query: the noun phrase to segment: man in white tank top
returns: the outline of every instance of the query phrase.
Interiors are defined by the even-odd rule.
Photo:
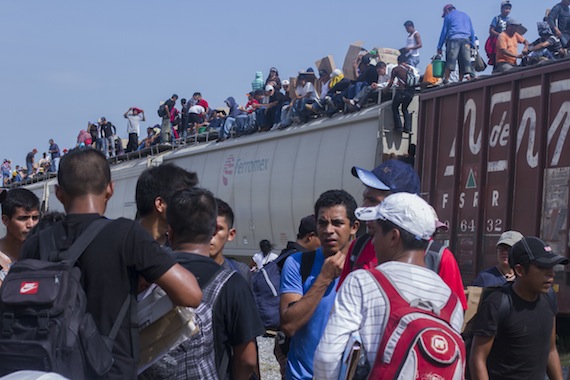
[[[407,60],[406,62],[410,65],[414,67],[418,66],[420,60],[419,53],[419,49],[422,48],[422,43],[420,35],[415,29],[414,23],[409,20],[404,23],[405,28],[408,33],[406,40],[406,46],[399,50],[406,55]]]

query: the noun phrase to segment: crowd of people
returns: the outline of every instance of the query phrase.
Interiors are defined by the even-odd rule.
[[[128,142],[125,147],[122,139],[117,136],[117,128],[103,116],[95,123],[88,122],[87,128],[80,131],[77,138],[77,146],[91,146],[101,151],[108,157],[118,156],[160,144],[185,143],[190,136],[205,132],[210,133],[220,142],[228,138],[281,129],[321,116],[331,116],[339,112],[354,112],[372,102],[393,99],[392,107],[395,131],[411,133],[411,117],[407,109],[418,87],[427,87],[476,78],[475,60],[478,56],[478,42],[470,17],[450,3],[443,8],[443,25],[437,47],[438,56],[445,50],[446,55],[443,73],[435,77],[433,64],[429,63],[421,79],[417,70],[423,45],[420,33],[410,19],[404,22],[406,37],[397,63],[382,62],[377,48],[361,51],[355,59],[351,73],[343,73],[342,70],[319,67],[317,71],[310,68],[299,73],[292,82],[280,78],[277,68],[271,67],[265,81],[261,72],[257,72],[245,104],[241,106],[236,98],[229,96],[221,107],[212,108],[199,91],[188,99],[180,98],[175,94],[160,104],[157,112],[161,121],[146,128],[146,134],[141,134],[141,123],[147,120],[143,109],[131,106],[123,116],[127,121]],[[484,44],[489,64],[493,66],[493,73],[505,72],[517,66],[534,64],[566,57],[570,35],[570,23],[569,0],[563,0],[554,6],[537,25],[538,39],[530,42],[522,36],[528,30],[511,15],[512,5],[509,0],[500,2],[500,14],[492,19],[489,28],[489,36]],[[26,165],[12,167],[12,161],[5,158],[2,166],[2,176],[4,185],[47,173],[57,171],[57,161],[66,150],[60,151],[56,143],[50,142],[49,149],[38,162],[35,158],[37,148],[26,154]],[[518,45],[524,46],[519,54]]]
[[[253,257],[251,267],[260,272],[280,261],[279,329],[274,349],[285,379],[335,379],[352,364],[345,356],[357,343],[361,349],[353,368],[363,378],[420,378],[426,373],[448,379],[464,379],[466,366],[471,378],[537,378],[563,379],[555,338],[556,297],[552,290],[555,265],[567,265],[568,259],[553,252],[541,239],[506,230],[497,241],[497,266],[483,270],[472,284],[490,289],[472,322],[470,343],[466,348],[467,335],[460,335],[467,303],[459,267],[451,251],[433,240],[439,229],[448,227],[439,221],[433,208],[419,196],[419,178],[410,165],[398,160],[388,160],[371,170],[353,166],[351,173],[364,187],[362,208],[346,190],[327,190],[318,197],[311,214],[300,221],[299,234],[278,257],[268,239],[260,241],[260,252]],[[259,375],[256,337],[266,334],[249,266],[224,256],[224,246],[236,236],[232,206],[197,185],[198,176],[171,163],[145,169],[137,181],[135,196],[138,215],[136,222],[122,218],[103,224],[76,264],[82,273],[87,306],[99,333],[107,337],[121,308],[135,308],[124,300],[129,294],[143,300],[153,282],[166,292],[174,304],[194,308],[198,331],[162,353],[142,370],[136,359],[139,348],[131,322],[120,323],[112,349],[114,359],[104,374],[94,374],[89,366],[84,367],[86,378],[191,378],[245,379]],[[102,220],[107,204],[113,193],[109,164],[101,151],[80,147],[63,156],[59,167],[57,195],[67,214],[40,215],[39,199],[27,189],[19,188],[1,192],[2,217],[7,233],[0,241],[1,291],[0,312],[9,306],[7,292],[19,290],[26,259],[57,257]],[[0,345],[0,372],[28,368],[30,360],[6,351],[6,340],[18,332],[8,327],[21,316],[1,317],[4,344]],[[53,236],[52,252],[44,252],[43,236]],[[365,223],[367,232],[355,238],[361,225]],[[65,369],[47,368],[66,375]]]

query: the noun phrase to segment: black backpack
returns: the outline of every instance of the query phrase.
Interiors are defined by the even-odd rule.
[[[166,104],[165,103],[161,105],[160,105],[157,112],[159,117],[165,117],[167,114],[166,108]]]
[[[104,375],[113,365],[112,345],[133,298],[129,295],[123,304],[109,335],[105,337],[100,334],[91,315],[86,311],[87,298],[80,281],[82,272],[75,263],[101,230],[111,221],[107,219],[101,219],[92,223],[85,232],[80,235],[69,249],[59,254],[55,249],[55,238],[52,228],[40,231],[40,260],[32,259],[23,259],[13,264],[0,289],[0,376],[19,370],[34,370],[58,373],[71,379],[82,379],[89,377]]]

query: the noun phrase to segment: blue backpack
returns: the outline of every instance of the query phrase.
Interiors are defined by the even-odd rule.
[[[276,330],[280,330],[280,296],[279,292],[281,279],[281,271],[286,259],[292,254],[298,251],[295,249],[291,249],[281,253],[279,257],[267,264],[252,276],[252,286],[255,300],[259,314],[264,324],[265,329]],[[301,275],[303,284],[308,277],[314,263],[315,255],[315,251],[302,253],[301,268]]]

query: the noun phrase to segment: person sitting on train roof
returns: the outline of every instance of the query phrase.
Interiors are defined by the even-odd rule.
[[[140,151],[144,149],[157,144],[160,139],[161,135],[161,131],[160,127],[157,123],[154,127],[147,127],[147,134],[146,138],[143,139],[141,143],[137,149],[137,151]]]
[[[272,85],[277,92],[281,90],[282,86],[282,84],[278,71],[275,67],[271,67],[270,70],[268,77],[267,77],[265,82],[265,86],[270,85]]]
[[[496,63],[493,70],[493,73],[499,73],[507,71],[517,66],[517,58],[521,58],[527,55],[529,50],[529,42],[518,32],[523,32],[527,30],[522,28],[522,24],[518,21],[510,17],[507,23],[507,29],[498,36],[496,48]],[[525,46],[520,54],[518,53],[517,44],[522,44]]]
[[[529,47],[529,58],[559,59],[566,57],[566,49],[563,48],[560,40],[561,39],[554,35],[548,23],[544,22],[538,22],[537,27],[540,38],[533,42]]]
[[[281,109],[286,100],[287,99],[285,95],[271,85],[267,85],[265,89],[266,91],[266,95],[269,97],[268,102],[265,106],[265,123],[260,128],[261,131],[267,131],[273,128],[275,128],[281,117]]]
[[[365,87],[377,82],[378,78],[378,73],[375,64],[372,64],[368,56],[363,56],[359,64],[359,73],[358,77],[354,80],[348,88],[343,96],[347,99],[352,99]]]
[[[330,117],[341,109],[344,103],[342,99],[351,83],[351,81],[347,78],[345,78],[343,72],[339,69],[335,69],[332,74],[331,87],[328,92],[325,98],[326,108],[325,114]]]
[[[318,94],[315,88],[314,83],[316,79],[312,68],[308,68],[306,72],[300,72],[297,78],[297,83],[291,102],[291,109],[286,120],[281,123],[281,129],[285,128],[293,124],[299,124],[303,120],[301,120],[304,115],[305,105],[314,103],[318,96]]]
[[[501,234],[496,245],[496,251],[498,264],[492,267],[485,269],[479,273],[472,283],[472,286],[485,287],[490,287],[501,286],[509,282],[514,281],[515,277],[514,270],[509,265],[508,261],[509,251],[512,246],[523,238],[523,236],[520,232],[511,230],[512,231],[506,231]]]
[[[374,100],[374,98],[378,99],[378,93],[382,94],[381,98],[383,101],[389,99],[392,95],[381,91],[389,85],[390,77],[387,73],[387,65],[381,61],[376,64],[375,68],[377,74],[377,78],[373,83],[362,88],[354,98],[350,99],[343,97],[343,101],[347,104],[349,110],[352,111],[360,109],[371,99]]]

